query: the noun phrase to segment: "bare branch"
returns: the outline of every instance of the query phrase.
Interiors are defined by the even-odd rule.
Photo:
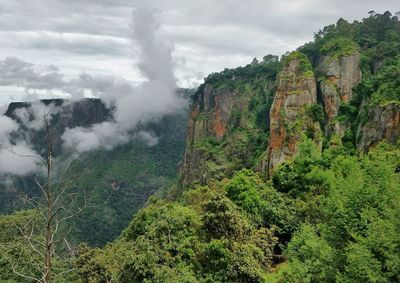
[[[43,185],[41,184],[40,183],[35,176],[34,179],[36,183],[41,190],[46,199],[47,202],[48,200],[48,195]]]
[[[74,268],[64,271],[61,272],[56,274],[55,276],[54,274],[54,277],[58,277],[59,276],[73,271],[77,269],[75,268]]]
[[[44,258],[44,254],[37,249],[33,244],[31,240],[32,240],[33,235],[34,231],[34,225],[33,223],[31,231],[29,235],[25,235],[24,231],[19,227],[17,227],[22,235],[27,241],[31,248],[42,257]]]
[[[43,219],[44,233],[45,237],[43,241],[39,241],[35,234],[37,227],[35,221],[30,221],[23,227],[17,227],[23,238],[27,241],[29,248],[39,255],[43,260],[43,266],[37,265],[42,272],[42,277],[39,279],[23,275],[23,273],[17,270],[17,266],[13,266],[13,270],[17,271],[22,276],[32,281],[48,283],[51,277],[56,277],[74,270],[72,269],[61,272],[53,276],[52,262],[59,242],[63,241],[69,251],[73,251],[67,239],[72,230],[72,226],[70,226],[67,232],[61,237],[58,236],[60,228],[63,222],[75,217],[88,207],[87,198],[85,189],[83,189],[83,205],[80,206],[81,200],[77,193],[72,193],[68,192],[68,188],[72,181],[69,177],[72,160],[67,159],[68,163],[63,171],[54,170],[54,164],[56,160],[53,156],[53,149],[52,130],[50,126],[50,111],[45,111],[42,118],[43,128],[46,132],[47,152],[45,157],[33,155],[24,155],[13,152],[18,156],[25,157],[36,158],[45,168],[47,172],[47,178],[45,182],[41,182],[37,177],[33,177],[35,183],[40,189],[43,198],[30,198],[26,193],[24,196],[27,203],[39,208],[36,213],[40,213]],[[70,212],[69,207],[73,207],[74,211]],[[35,262],[33,256],[31,261]],[[68,214],[63,212],[68,210]],[[74,175],[74,171],[70,174]],[[61,175],[56,174],[61,172]]]
[[[72,250],[72,248],[71,248],[69,243],[66,238],[65,236],[64,239],[63,239],[66,244],[67,247],[69,252],[73,251]],[[70,230],[68,233],[69,235],[69,233],[72,229],[71,227]]]
[[[42,282],[42,281],[36,278],[29,276],[23,274],[16,270],[16,268],[12,267],[13,272],[18,275],[24,278],[35,281],[36,282]]]
[[[41,283],[42,281],[38,279],[28,275],[24,274],[21,272],[17,270],[18,266],[18,264],[14,264],[14,263],[7,255],[3,255],[3,256],[11,266],[13,273],[26,279],[33,280],[31,281],[39,282]]]
[[[38,160],[44,165],[46,165],[46,163],[41,157],[37,155],[25,154],[20,154],[14,151],[16,150],[13,149],[9,149],[9,150],[11,153],[16,155],[20,157],[33,158]]]

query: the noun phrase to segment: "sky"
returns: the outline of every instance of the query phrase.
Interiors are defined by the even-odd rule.
[[[172,64],[178,87],[194,87],[200,83],[207,74],[250,63],[253,57],[261,58],[267,54],[281,55],[313,39],[313,34],[326,25],[334,23],[341,17],[350,21],[359,20],[367,16],[369,11],[383,12],[388,10],[394,13],[400,10],[399,0],[282,0],[278,1],[264,0],[50,0],[0,0],[0,112],[4,110],[9,101],[32,100],[39,98],[96,96],[99,88],[107,88],[109,84],[138,84],[147,79],[138,65],[140,56],[137,39],[132,36],[133,28],[132,11],[139,7],[145,7],[152,10],[157,18],[159,37],[169,44],[172,52]],[[159,62],[160,66],[165,62]]]

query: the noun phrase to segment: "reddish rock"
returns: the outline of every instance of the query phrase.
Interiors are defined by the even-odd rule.
[[[293,156],[297,150],[297,146],[301,139],[307,127],[314,127],[315,131],[319,131],[319,127],[305,117],[305,109],[309,106],[316,103],[317,99],[317,93],[316,82],[314,77],[310,70],[306,71],[302,70],[299,59],[292,59],[284,65],[283,69],[279,75],[277,81],[277,89],[270,113],[270,142],[268,150],[268,174],[271,175],[273,171],[279,164]]]
[[[208,139],[214,139],[218,141],[222,140],[226,133],[229,123],[234,105],[234,96],[233,92],[225,88],[215,90],[213,86],[208,84],[204,86],[203,92],[198,96],[197,101],[193,102],[192,110],[188,127],[187,142],[186,150],[184,156],[180,169],[181,178],[184,185],[191,184],[195,182],[203,183],[206,181],[207,173],[206,162],[207,156],[203,148],[196,145]]]

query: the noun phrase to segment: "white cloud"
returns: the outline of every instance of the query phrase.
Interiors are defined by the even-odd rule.
[[[64,146],[74,152],[81,153],[89,151],[95,149],[99,148],[103,148],[110,149],[116,145],[124,143],[128,141],[128,136],[125,130],[121,129],[117,124],[109,122],[105,122],[96,124],[89,128],[75,127],[77,128],[67,129],[62,136],[64,142]]]
[[[6,114],[4,113],[7,111],[8,105],[4,104],[0,104],[0,115]]]
[[[18,130],[19,127],[17,123],[11,119],[5,116],[0,116],[0,175],[5,174],[9,174],[24,175],[38,170],[38,160],[31,156],[38,156],[37,154],[29,145],[22,141],[18,142],[15,144],[10,142],[10,138],[12,133]]]
[[[31,103],[29,107],[25,108],[20,108],[16,109],[13,113],[20,121],[23,125],[30,129],[34,130],[38,130],[43,129],[44,125],[43,119],[46,118],[47,122],[51,123],[52,117],[61,110],[60,106],[57,106],[53,104],[46,105],[40,101],[36,101]]]
[[[28,145],[23,142],[15,145],[9,145],[5,147],[0,147],[0,173],[2,174],[25,175],[31,173],[36,172],[39,168],[38,160],[32,156],[38,156],[36,152]]]
[[[136,137],[144,141],[147,145],[151,147],[157,145],[159,141],[159,138],[154,134],[150,132],[144,131],[139,131],[136,135]]]
[[[0,116],[0,145],[5,142],[8,142],[11,133],[17,130],[18,130],[18,124],[13,120],[12,119],[5,116]]]
[[[139,56],[137,65],[145,81],[138,85],[134,85],[122,79],[100,76],[81,75],[74,85],[90,89],[95,95],[99,95],[114,112],[114,121],[96,124],[89,128],[81,128],[67,129],[62,137],[65,147],[80,153],[101,147],[106,148],[111,148],[132,138],[132,132],[139,123],[145,123],[177,111],[186,105],[185,101],[176,94],[177,85],[173,70],[174,66],[172,55],[173,45],[159,33],[159,24],[153,10],[142,8],[134,10],[132,17],[132,39],[137,48]],[[145,140],[149,145],[153,145],[157,142],[156,137],[140,132],[137,136]]]

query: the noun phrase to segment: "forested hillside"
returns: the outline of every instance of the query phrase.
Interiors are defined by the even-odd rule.
[[[400,20],[389,12],[378,14],[372,12],[364,20],[350,23],[342,19],[316,33],[314,41],[282,56],[266,55],[260,62],[256,59],[249,65],[209,75],[193,95],[184,157],[179,169],[180,178],[163,196],[152,196],[117,239],[99,249],[83,243],[73,249],[73,254],[65,253],[55,258],[54,271],[70,270],[61,277],[54,277],[54,282],[400,282]],[[10,261],[16,258],[25,263],[18,266],[20,270],[33,277],[38,274],[33,251],[24,242],[23,237],[12,237],[36,215],[33,209],[0,218],[0,279],[15,282],[29,282],[14,272]],[[161,169],[154,164],[154,175]],[[137,164],[137,160],[129,158],[129,162]],[[108,160],[115,162],[113,154]],[[40,232],[33,237],[43,237]],[[128,177],[133,171],[125,171]]]
[[[60,100],[46,100],[36,103],[11,103],[5,115],[12,118],[21,125],[20,136],[26,137],[29,141],[43,157],[46,153],[46,131],[43,127],[42,117],[38,117],[37,128],[27,127],[35,121],[26,122],[21,120],[21,113],[28,113],[32,116],[32,107],[42,107],[46,105],[60,108],[51,115],[50,127],[53,143],[53,154],[57,159],[54,165],[67,176],[68,186],[81,198],[86,195],[88,205],[87,209],[69,221],[67,225],[74,228],[69,236],[71,243],[85,242],[99,247],[116,238],[127,225],[136,211],[143,206],[149,196],[160,190],[170,186],[178,179],[176,169],[183,155],[187,123],[187,110],[183,110],[179,113],[167,116],[142,126],[138,131],[150,133],[154,136],[154,141],[149,141],[147,136],[139,135],[128,143],[120,145],[110,150],[100,148],[94,151],[82,153],[78,156],[69,156],[71,152],[62,147],[62,134],[67,127],[89,127],[93,124],[98,123],[112,119],[111,111],[98,99],[87,99],[79,102],[71,102]],[[32,207],[32,203],[25,199],[41,197],[41,190],[34,180],[35,174],[22,177],[8,174],[0,184],[0,212],[7,213]]]

